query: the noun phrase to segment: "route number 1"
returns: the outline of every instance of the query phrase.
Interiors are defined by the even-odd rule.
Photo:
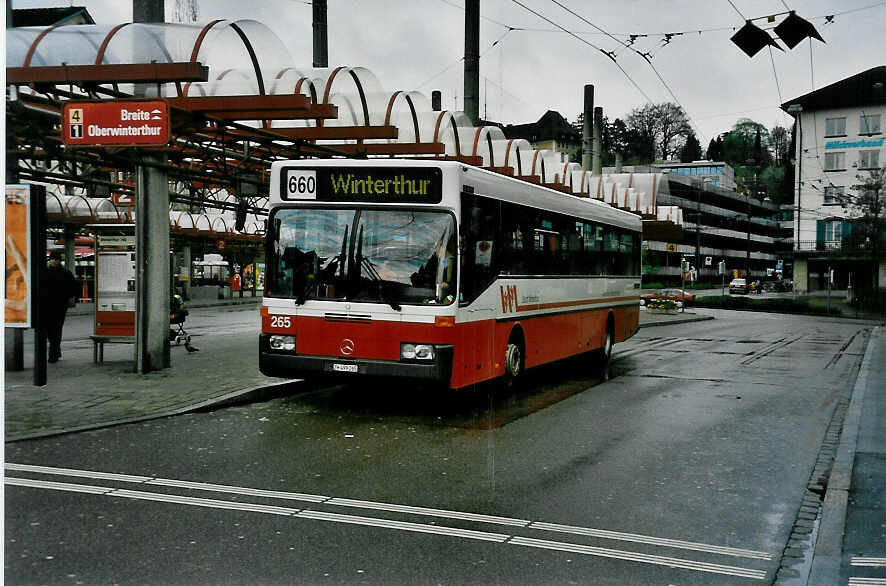
[[[287,170],[286,189],[286,195],[285,199],[315,199],[317,187],[316,171],[312,170]]]

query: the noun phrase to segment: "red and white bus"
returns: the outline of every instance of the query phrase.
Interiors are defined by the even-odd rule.
[[[266,274],[260,342],[260,368],[264,374],[277,377],[390,376],[434,381],[455,389],[498,377],[511,384],[527,369],[584,352],[607,362],[615,344],[637,333],[639,313],[641,217],[595,200],[576,197],[538,185],[456,162],[335,159],[275,162],[272,166],[266,253]]]

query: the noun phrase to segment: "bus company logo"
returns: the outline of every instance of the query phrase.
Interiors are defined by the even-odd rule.
[[[502,312],[507,313],[514,312],[518,306],[517,295],[517,288],[514,284],[509,286],[500,286],[502,308]]]
[[[350,339],[343,339],[340,344],[340,351],[342,355],[348,356],[352,355],[355,350],[355,342]]]

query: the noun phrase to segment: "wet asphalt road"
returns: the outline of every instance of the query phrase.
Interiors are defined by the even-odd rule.
[[[28,479],[5,487],[7,584],[243,584],[325,583],[412,584],[751,584],[772,583],[833,412],[854,381],[870,326],[864,322],[724,311],[713,321],[644,329],[630,341],[616,346],[616,359],[606,371],[579,359],[534,372],[521,391],[502,397],[486,386],[453,397],[406,386],[345,385],[313,389],[275,401],[6,446],[6,462],[26,466],[7,470],[7,479]],[[105,478],[95,471],[138,476]]]

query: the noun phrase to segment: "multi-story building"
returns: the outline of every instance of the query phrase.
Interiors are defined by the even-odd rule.
[[[735,174],[733,168],[725,162],[716,162],[708,160],[700,160],[687,163],[676,161],[666,161],[652,166],[673,176],[685,176],[729,190],[736,190]]]
[[[886,153],[884,149],[883,120],[886,115],[886,66],[878,66],[785,102],[781,107],[794,117],[796,142],[794,245],[796,287],[799,292],[827,289],[830,276],[832,288],[844,289],[850,286],[867,288],[877,282],[879,287],[886,287],[886,265],[881,252],[879,268],[873,265],[874,238],[879,238],[881,251],[886,249],[886,235],[883,230],[876,237],[860,218],[859,210],[849,204],[859,196],[859,186],[871,170],[886,166]]]
[[[555,111],[549,110],[537,121],[533,123],[503,126],[503,133],[509,138],[518,138],[528,140],[536,150],[546,149],[557,152],[565,153],[569,160],[580,162],[582,138],[581,132],[572,127],[562,115]]]

